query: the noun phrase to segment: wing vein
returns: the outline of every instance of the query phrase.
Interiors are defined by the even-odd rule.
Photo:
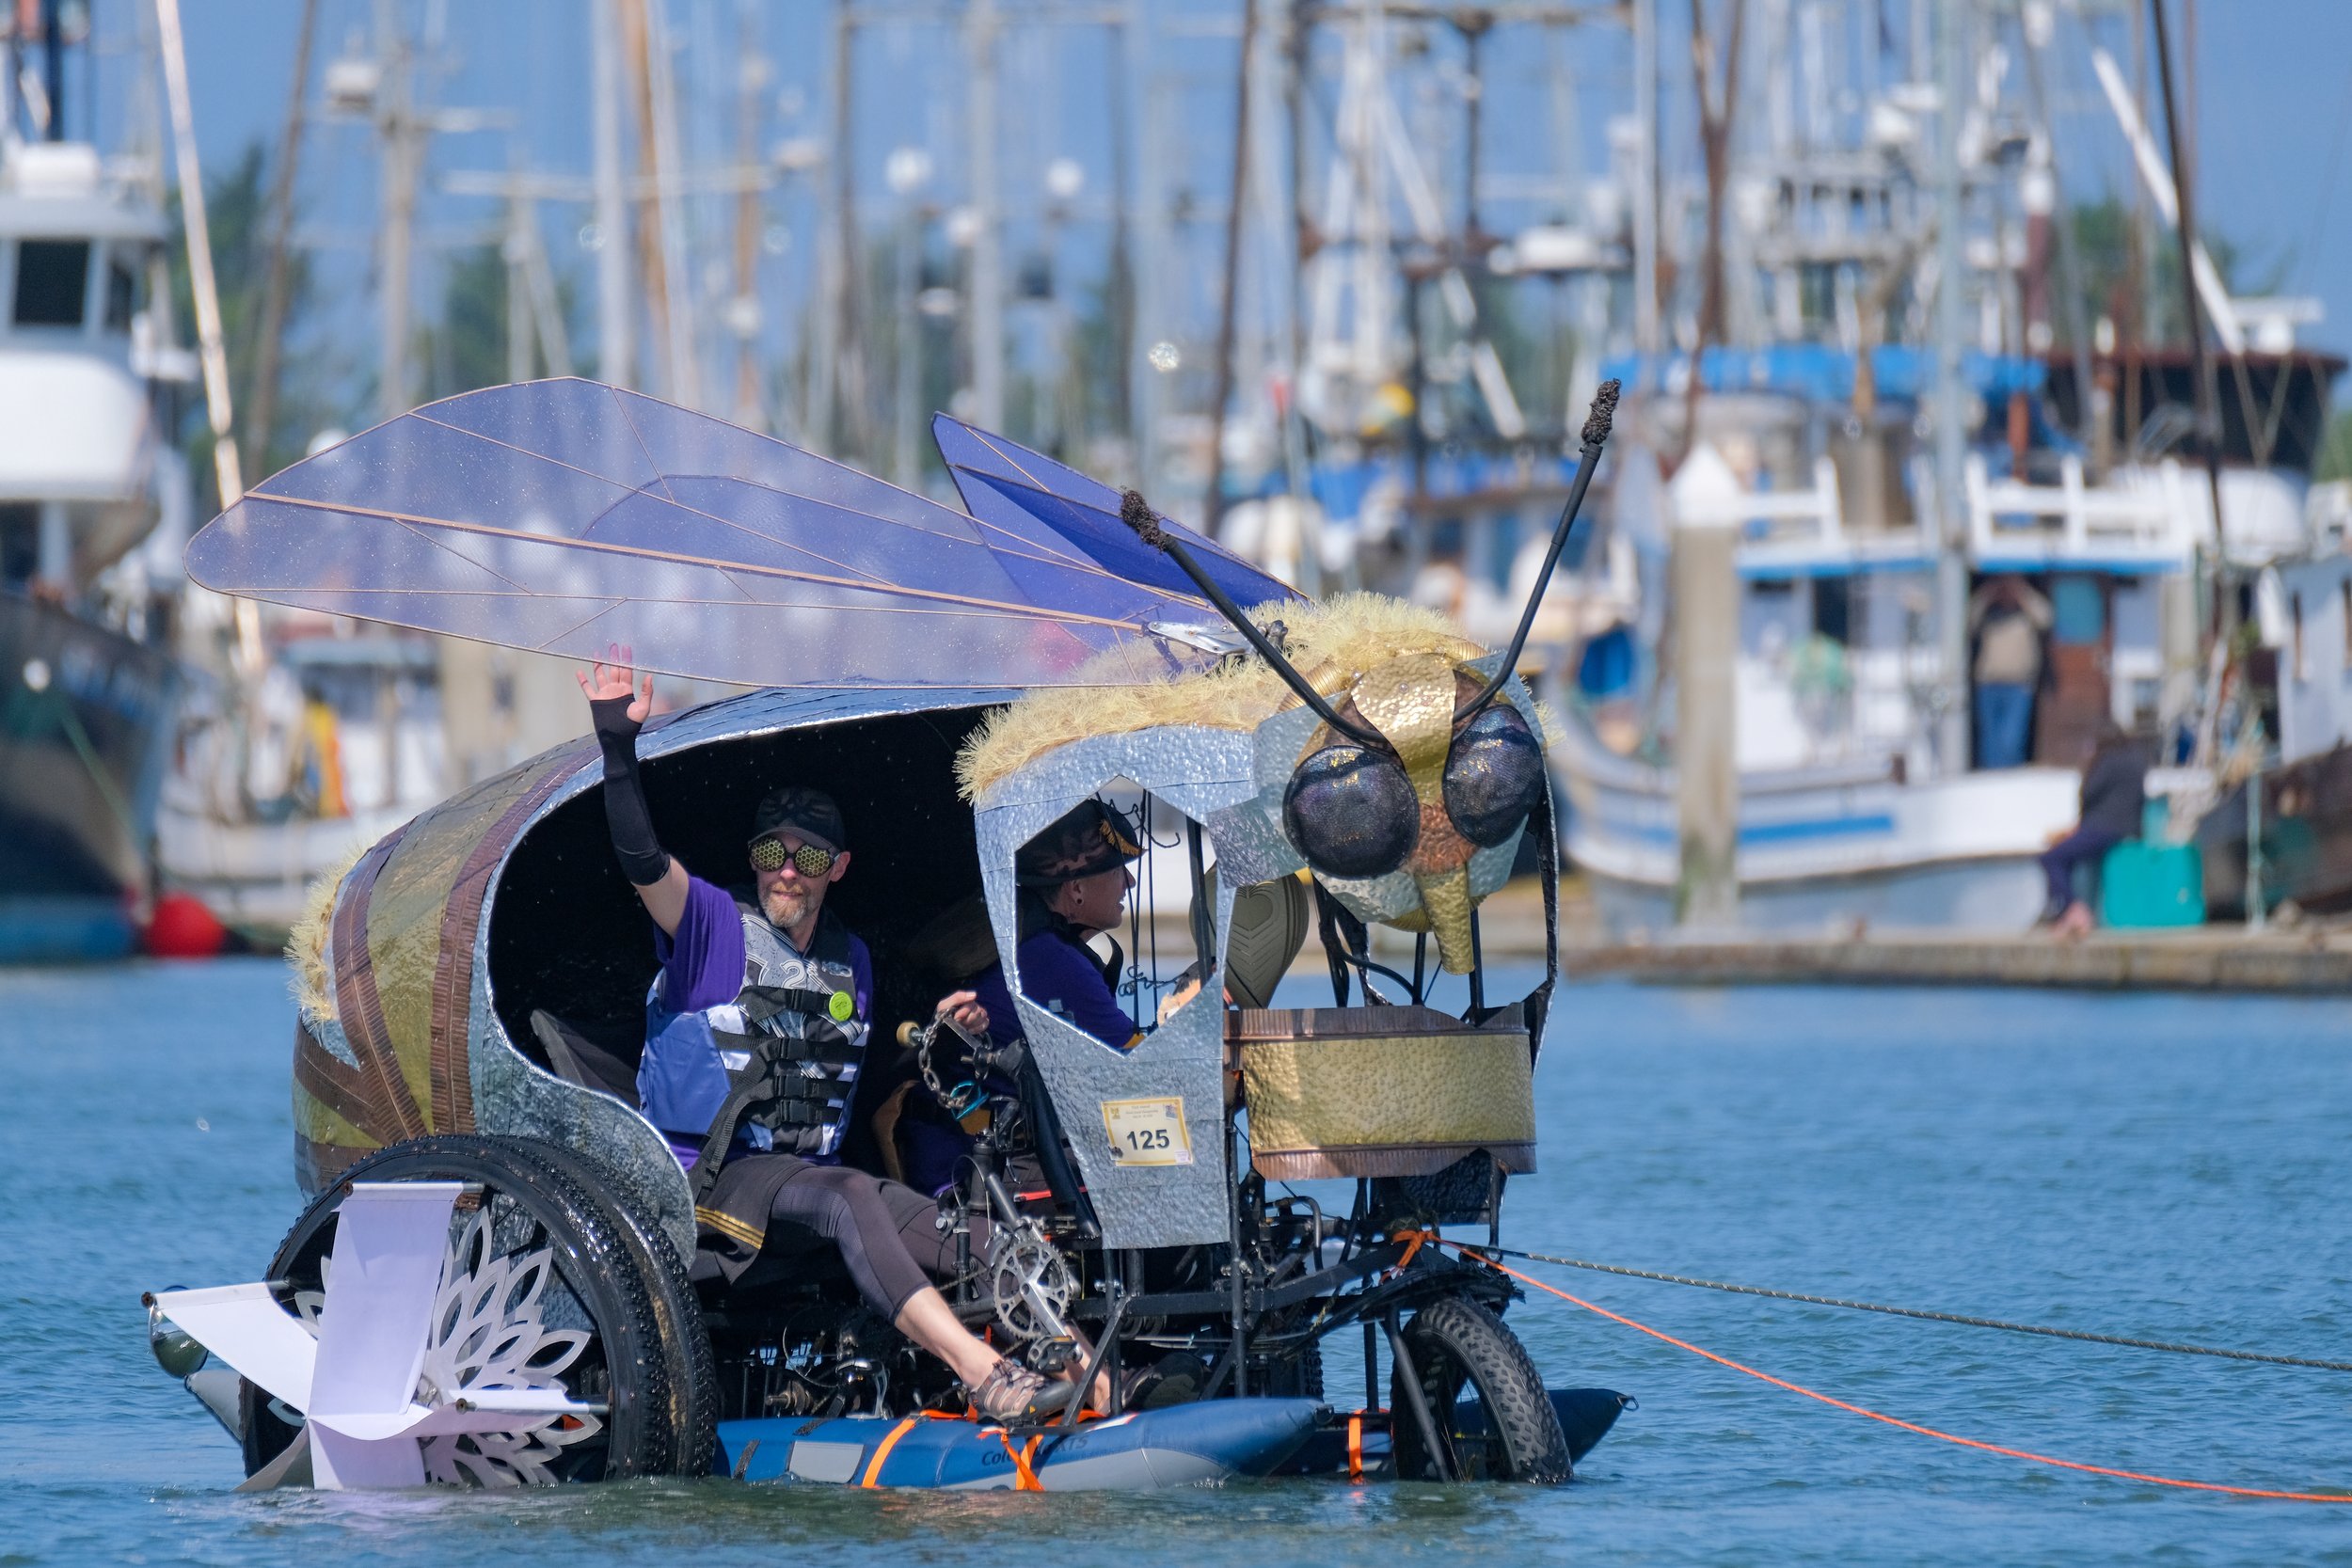
[[[278,503],[349,515],[378,517],[389,522],[504,539],[561,549],[572,549],[653,561],[836,587],[861,593],[884,594],[1004,612],[1011,617],[1061,624],[1098,626],[1132,634],[1144,629],[1137,622],[898,585],[877,586],[873,583],[789,569],[738,562],[573,537],[553,537],[489,525],[425,516],[347,503],[326,502],[282,495],[259,498]]]

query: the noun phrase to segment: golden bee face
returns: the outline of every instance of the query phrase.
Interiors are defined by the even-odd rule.
[[[1343,896],[1354,889],[1385,924],[1437,936],[1442,968],[1457,974],[1471,969],[1472,856],[1514,843],[1546,786],[1541,746],[1533,724],[1517,706],[1499,698],[1464,723],[1454,720],[1458,705],[1484,683],[1459,659],[1433,653],[1398,657],[1365,673],[1333,701],[1336,708],[1371,723],[1393,750],[1376,752],[1319,724],[1303,748],[1282,799],[1283,829],[1295,849]]]

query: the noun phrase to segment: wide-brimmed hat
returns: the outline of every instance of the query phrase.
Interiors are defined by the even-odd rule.
[[[1021,887],[1042,888],[1090,876],[1137,860],[1143,852],[1136,829],[1125,814],[1099,799],[1089,799],[1047,826],[1018,851],[1015,862],[1016,882]]]

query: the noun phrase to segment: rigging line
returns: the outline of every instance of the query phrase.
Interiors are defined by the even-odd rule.
[[[2352,1493],[2316,1493],[2245,1487],[2169,1477],[2073,1461],[1958,1435],[1853,1403],[1747,1366],[1592,1303],[1482,1256],[1480,1249],[1432,1235],[1437,1245],[1449,1246],[1489,1268],[1602,1317],[1739,1372],[1823,1404],[1902,1430],[1964,1448],[2073,1471],[2169,1487],[2257,1498],[2352,1505]]]
[[[364,516],[560,549],[575,549],[727,572],[742,572],[781,579],[814,583],[859,592],[923,598],[963,607],[1000,610],[1019,619],[1100,626],[1131,634],[1149,635],[1138,624],[1070,610],[1050,610],[899,585],[887,587],[780,567],[731,562],[580,538],[549,536],[488,525],[431,517],[350,503],[325,502],[280,494],[250,498],[346,515]]]
[[[1934,1322],[2148,1350],[2351,1372],[2352,1363],[2306,1358],[2124,1337],[1821,1296],[1712,1280],[1507,1248],[1481,1246],[1480,1251],[1595,1272],[1741,1294]]]

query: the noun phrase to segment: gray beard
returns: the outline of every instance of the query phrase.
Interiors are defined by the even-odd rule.
[[[785,893],[781,888],[771,888],[762,901],[762,911],[771,924],[786,932],[821,907],[821,896],[803,889],[795,896]]]

